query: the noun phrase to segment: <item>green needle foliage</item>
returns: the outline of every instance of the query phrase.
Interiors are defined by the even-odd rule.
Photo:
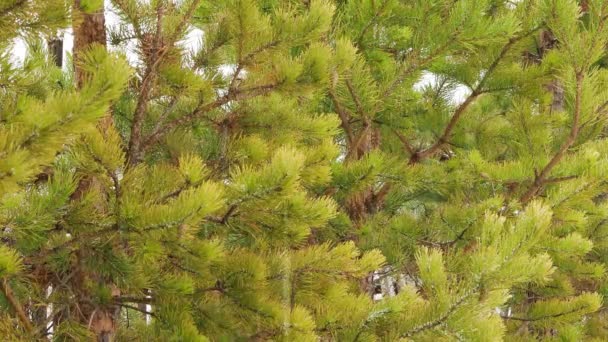
[[[457,341],[605,340],[608,336],[604,302],[608,256],[608,145],[605,139],[608,96],[605,48],[608,42],[608,2],[563,0],[340,0],[283,1],[273,0],[112,0],[110,5],[121,21],[107,30],[111,50],[133,54],[133,65],[95,45],[76,52],[76,67],[86,80],[76,87],[72,70],[56,69],[36,39],[62,26],[69,17],[85,20],[69,12],[97,13],[103,2],[82,0],[67,8],[64,2],[10,1],[0,4],[1,45],[0,72],[0,220],[2,231],[0,250],[0,335],[4,340],[113,341]],[[10,61],[10,40],[27,35],[32,45],[23,66]],[[188,44],[194,31],[202,34],[198,44]]]

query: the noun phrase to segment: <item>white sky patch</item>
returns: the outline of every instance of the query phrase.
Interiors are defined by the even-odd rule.
[[[424,87],[436,85],[438,81],[439,76],[429,71],[424,71],[420,79],[414,85],[414,89],[417,91],[422,91]],[[465,101],[466,97],[472,92],[467,86],[463,85],[459,85],[456,89],[452,91],[451,101],[453,105],[458,105]]]

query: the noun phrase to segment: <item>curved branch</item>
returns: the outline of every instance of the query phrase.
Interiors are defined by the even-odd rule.
[[[413,164],[418,162],[434,154],[445,144],[449,142],[452,133],[461,117],[472,102],[480,95],[488,91],[483,89],[490,76],[495,70],[514,44],[538,30],[541,27],[537,27],[518,36],[510,38],[506,44],[504,45],[499,54],[490,65],[475,88],[465,100],[456,110],[441,135],[433,145],[427,149],[416,153],[410,159],[410,163]]]
[[[7,279],[3,278],[1,282],[1,290],[8,302],[15,312],[17,316],[23,325],[24,329],[29,333],[33,332],[33,327],[31,322],[27,316],[23,308],[16,297],[15,297],[11,287],[10,286]]]
[[[581,111],[582,91],[582,84],[584,77],[583,73],[580,71],[576,71],[576,89],[573,120],[571,130],[569,136],[549,162],[535,178],[534,182],[530,188],[521,196],[520,200],[523,204],[529,202],[548,181],[548,177],[553,168],[561,161],[567,151],[575,142],[578,136],[580,127],[579,123]]]

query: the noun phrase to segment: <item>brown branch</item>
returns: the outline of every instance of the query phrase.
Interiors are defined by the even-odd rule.
[[[118,303],[132,303],[149,304],[153,304],[155,299],[151,298],[141,297],[123,296],[119,296],[121,297],[114,297],[113,300]]]
[[[204,114],[210,111],[218,108],[228,103],[233,100],[243,100],[267,94],[280,85],[278,84],[268,84],[229,92],[210,103],[200,105],[190,113],[174,120],[163,126],[156,129],[145,139],[141,146],[141,150],[144,151],[148,150],[151,146],[160,140],[166,134],[179,126],[181,126],[193,122]]]
[[[568,311],[556,314],[542,316],[530,318],[516,317],[508,316],[504,315],[500,315],[500,317],[506,320],[513,320],[527,322],[531,322],[543,320],[547,319],[556,318],[563,316],[581,311],[587,308],[587,306],[585,306],[581,308],[576,308]]]
[[[216,223],[226,225],[229,219],[234,213],[237,208],[237,204],[232,204],[227,211],[223,216],[219,218],[217,217],[207,217],[206,219],[209,221]]]
[[[465,101],[461,104],[460,104],[454,113],[444,130],[442,134],[432,146],[425,150],[417,152],[411,155],[410,160],[410,164],[414,164],[430,156],[437,152],[442,146],[448,142],[452,132],[462,115],[468,107],[481,93],[477,88],[465,99]]]
[[[466,232],[470,229],[472,225],[470,225],[465,228],[452,240],[439,242],[420,239],[416,240],[423,245],[425,245],[430,247],[441,248],[443,251],[447,248],[451,247],[463,239]]]
[[[546,184],[563,182],[566,181],[578,178],[578,176],[574,175],[569,176],[557,177],[547,178],[544,183]]]
[[[473,294],[479,289],[476,288],[464,295],[451,305],[450,306],[447,311],[435,320],[428,322],[417,327],[401,335],[404,338],[411,337],[423,331],[434,328],[439,325],[443,323],[455,312],[457,308],[461,305]]]
[[[357,156],[359,148],[362,143],[367,137],[369,130],[371,126],[371,123],[365,112],[363,105],[360,98],[357,94],[352,84],[351,80],[346,80],[345,82],[350,95],[353,100],[355,104],[356,109],[358,113],[361,117],[363,122],[363,130],[359,134],[359,135],[349,148],[347,155],[346,157]]]
[[[395,129],[393,129],[394,134],[397,136],[402,143],[404,147],[404,148],[410,156],[414,155],[416,153],[412,145],[411,144],[404,135]]]
[[[549,175],[552,170],[561,160],[567,151],[575,142],[578,136],[579,130],[579,123],[581,111],[582,91],[582,84],[584,76],[582,71],[576,71],[576,89],[573,120],[571,130],[569,135],[557,152],[549,162],[536,177],[531,187],[521,196],[520,200],[522,203],[526,203],[530,201],[546,183]]]
[[[156,58],[152,65],[146,68],[139,95],[133,118],[128,148],[128,155],[129,164],[132,165],[138,164],[141,160],[140,150],[141,151],[142,130],[150,94],[152,87],[152,82],[155,77],[156,69],[157,66],[160,61],[160,58]]]
[[[350,116],[344,107],[341,106],[333,89],[329,89],[329,94],[330,98],[339,117],[341,122],[341,125],[345,132],[348,145],[351,145],[354,139],[354,134],[351,126],[350,125]]]
[[[2,278],[1,290],[7,300],[15,312],[17,316],[23,325],[24,329],[29,333],[33,332],[33,327],[31,322],[27,316],[23,308],[14,294],[6,278]]]
[[[174,33],[163,47],[162,36],[162,20],[164,15],[163,6],[159,5],[157,9],[156,30],[154,38],[154,45],[151,58],[145,70],[134,114],[129,143],[127,157],[130,165],[138,164],[142,158],[142,132],[143,126],[146,116],[146,112],[158,66],[167,54],[169,50],[168,46],[173,45],[184,28],[187,22],[200,2],[199,0],[193,2],[184,15],[177,26]]]
[[[122,303],[116,303],[117,306],[125,308],[134,310],[144,314],[149,315],[156,318],[157,317],[155,313],[142,309],[138,307]]]
[[[160,129],[161,129],[162,125],[165,121],[166,119],[176,107],[179,101],[177,97],[173,97],[165,109],[159,117],[158,116],[157,122],[155,126],[152,131],[156,131]]]
[[[364,118],[365,116],[365,111],[359,96],[357,95],[355,90],[350,79],[348,79],[344,81],[350,94],[355,104],[357,112]]]
[[[410,163],[416,163],[427,157],[431,156],[439,150],[444,144],[448,143],[452,133],[461,117],[472,102],[480,95],[485,92],[484,87],[489,77],[495,70],[498,66],[501,60],[506,56],[508,52],[515,43],[535,32],[539,28],[535,28],[519,36],[510,38],[506,44],[504,45],[499,54],[490,65],[477,85],[463,103],[460,104],[454,113],[441,135],[433,145],[424,151],[420,151],[410,157]]]

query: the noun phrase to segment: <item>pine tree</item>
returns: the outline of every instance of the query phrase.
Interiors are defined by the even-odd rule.
[[[327,222],[337,214],[334,201],[314,191],[330,181],[330,163],[339,153],[333,141],[339,122],[329,114],[315,110],[323,92],[331,49],[324,40],[331,25],[333,6],[322,1],[302,7],[244,1],[204,4],[199,1],[171,2],[114,1],[124,25],[110,35],[110,41],[118,46],[126,40],[136,43],[139,61],[127,90],[112,106],[113,124],[108,122],[81,136],[72,147],[54,159],[52,178],[11,198],[3,206],[4,222],[12,228],[6,236],[19,255],[7,253],[7,264],[19,261],[25,271],[14,271],[12,280],[25,315],[15,335],[36,338],[52,332],[53,339],[126,339],[130,337],[158,340],[247,339],[314,339],[320,324],[350,327],[361,322],[371,299],[358,295],[352,281],[380,267],[384,259],[376,250],[363,253],[351,242],[314,241],[310,231],[327,229]],[[200,51],[190,54],[180,42],[193,25],[204,30],[206,36]],[[45,322],[30,322],[27,313],[43,305],[50,313]],[[129,75],[125,70],[85,70],[85,75]],[[354,320],[342,313],[353,305],[362,313]],[[236,66],[230,73],[222,71],[228,63]],[[145,324],[146,315],[153,317],[150,326]]]
[[[603,125],[605,114],[605,71],[600,66],[606,41],[606,1],[538,1],[421,1],[403,2],[389,1],[346,1],[338,8],[335,32],[335,54],[345,63],[334,69],[328,93],[328,106],[340,116],[345,159],[334,166],[332,192],[336,192],[342,213],[333,223],[344,237],[355,237],[362,249],[379,248],[387,258],[393,280],[406,276],[398,295],[386,301],[420,300],[429,308],[401,305],[405,315],[398,324],[388,319],[376,332],[395,340],[398,336],[416,340],[456,339],[473,340],[518,340],[562,338],[566,340],[603,339],[606,335],[601,312],[604,283],[604,223]],[[552,47],[538,55],[538,36],[544,31],[552,34]],[[454,99],[460,88],[468,89],[463,99]],[[419,86],[420,77],[434,79],[430,84]],[[550,84],[561,84],[562,92],[551,89]],[[495,240],[496,233],[510,235]]]
[[[34,42],[24,66],[12,65],[7,52],[2,62],[2,139],[0,219],[3,227],[0,266],[2,283],[0,336],[7,340],[118,340],[183,341],[226,340],[339,341],[534,340],[603,340],[607,335],[602,299],[605,292],[606,231],[606,164],[608,150],[604,138],[607,75],[603,62],[607,40],[607,1],[539,0],[414,0],[272,1],[268,0],[172,1],[111,0],[121,23],[106,34],[112,48],[137,54],[132,67],[106,51],[102,1],[78,0],[68,9],[63,2],[10,1],[2,19],[5,52],[24,19],[35,20],[20,31],[33,37],[63,27],[69,17],[76,32],[75,67],[61,72]],[[376,277],[392,283],[391,295],[374,301]],[[195,29],[203,33],[200,43],[190,48],[184,40]],[[465,87],[463,100],[454,96]],[[420,78],[434,81],[420,86]]]

